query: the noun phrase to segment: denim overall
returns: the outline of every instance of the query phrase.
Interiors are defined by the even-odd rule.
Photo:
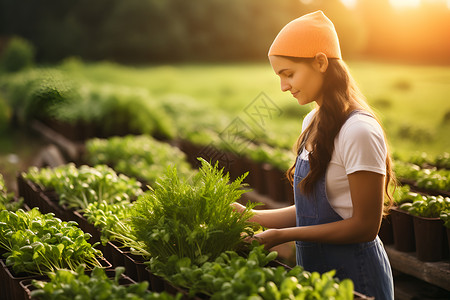
[[[356,291],[381,300],[394,298],[393,278],[389,260],[378,235],[373,241],[353,244],[331,244],[312,242],[296,241],[297,263],[310,272],[316,271],[322,273],[335,269],[337,278],[341,279],[350,278],[353,282]],[[294,190],[297,226],[307,226],[328,223],[343,220],[341,216],[336,213],[329,203],[326,192],[325,175],[317,182],[314,191],[314,195],[306,196],[301,193],[298,186],[299,182],[308,174],[310,168],[308,160],[301,159],[298,154],[296,164],[294,178]],[[303,145],[299,153],[303,151]]]

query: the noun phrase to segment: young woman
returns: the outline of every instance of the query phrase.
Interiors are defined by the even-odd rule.
[[[388,191],[388,185],[393,178],[383,129],[359,91],[346,66],[342,60],[338,38],[333,24],[320,10],[294,20],[285,26],[274,40],[268,54],[271,66],[281,80],[281,90],[290,92],[301,106],[315,101],[316,107],[303,120],[302,131],[295,146],[297,159],[286,175],[294,186],[295,205],[286,208],[267,210],[256,210],[252,220],[269,229],[255,236],[267,248],[290,241],[296,241],[297,263],[309,271],[325,272],[335,268],[338,279],[350,278],[354,282],[355,290],[377,299],[393,299],[393,282],[391,268],[384,248],[378,236],[383,212],[392,201]],[[235,202],[235,209],[242,211],[245,207]]]

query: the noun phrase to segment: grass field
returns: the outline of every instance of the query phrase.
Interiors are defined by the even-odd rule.
[[[282,138],[294,142],[300,130],[302,115],[312,107],[300,107],[294,98],[288,93],[281,93],[278,79],[268,63],[252,64],[226,64],[166,65],[131,67],[122,66],[107,62],[91,64],[80,63],[75,60],[69,60],[57,67],[69,73],[75,78],[85,79],[95,83],[129,86],[148,89],[152,95],[157,97],[171,94],[189,96],[192,101],[206,102],[218,107],[231,114],[241,115],[244,109],[263,91],[282,110],[282,114],[272,123],[267,125]],[[408,156],[419,151],[423,151],[433,155],[450,150],[450,102],[448,98],[450,94],[450,67],[408,65],[363,61],[348,61],[347,63],[360,88],[380,117],[386,130],[391,148],[402,156]]]

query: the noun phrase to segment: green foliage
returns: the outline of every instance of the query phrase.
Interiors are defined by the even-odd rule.
[[[416,193],[410,191],[410,186],[408,185],[404,185],[402,186],[397,186],[393,194],[394,202],[397,206],[398,206],[406,202],[412,202],[417,197],[422,197]]]
[[[100,229],[101,233],[101,240],[104,245],[109,241],[117,241],[125,247],[129,247],[133,254],[149,257],[150,255],[147,251],[144,243],[135,236],[132,229],[130,220],[131,216],[132,205],[129,201],[124,201],[120,203],[109,204],[105,201],[100,201],[98,202],[90,203],[88,207],[84,210],[84,215],[90,223]]]
[[[18,273],[24,272],[31,273],[40,274],[62,268],[67,268],[74,270],[79,264],[85,264],[90,267],[101,266],[96,258],[102,255],[100,251],[94,248],[96,244],[92,245],[86,241],[92,236],[77,227],[77,223],[72,221],[68,222],[64,222],[59,219],[54,217],[54,214],[41,214],[36,207],[33,210],[26,212],[20,208],[16,213],[5,210],[0,211],[0,247],[6,249],[8,252],[4,254],[7,266],[12,266],[14,271]]]
[[[53,190],[59,195],[59,203],[73,209],[82,211],[91,203],[98,202],[104,200],[108,203],[117,203],[137,198],[142,192],[140,182],[133,178],[130,178],[122,174],[118,174],[112,169],[104,165],[98,165],[94,167],[83,165],[78,168],[72,163],[60,166],[53,169],[49,168],[38,169],[37,167],[32,167],[26,172],[22,173],[23,177],[38,185],[44,190]]]
[[[50,282],[34,280],[31,283],[38,289],[31,291],[31,297],[35,299],[97,299],[120,300],[124,299],[161,300],[180,300],[182,295],[178,293],[175,297],[164,292],[160,294],[151,292],[148,292],[148,281],[126,285],[121,285],[120,280],[125,270],[122,266],[115,269],[115,277],[109,279],[104,269],[100,268],[94,268],[90,275],[85,274],[83,265],[81,265],[74,271],[61,269],[49,274]]]
[[[258,145],[254,144],[250,144],[242,151],[245,155],[254,161],[260,163],[268,163],[276,167],[280,170],[287,170],[292,164],[295,160],[295,156],[292,151],[280,148],[272,147],[266,144],[260,144]]]
[[[152,101],[146,91],[135,89],[131,89],[127,87],[106,87],[103,89],[97,90],[93,89],[88,99],[99,100],[103,103],[102,108],[101,128],[107,133],[113,133],[122,128],[127,128],[129,132],[134,133],[157,134],[169,138],[173,137],[173,131],[170,123],[167,117],[159,107],[158,101]]]
[[[31,70],[4,76],[0,82],[0,88],[3,90],[5,97],[17,115],[20,122],[24,124],[35,118],[40,119],[49,119],[57,108],[62,105],[67,105],[74,100],[79,98],[77,83],[71,80],[61,72],[54,69],[42,68],[31,69]]]
[[[153,271],[179,286],[188,288],[191,296],[200,293],[206,294],[213,299],[346,299],[353,299],[353,282],[348,279],[341,281],[334,277],[335,270],[320,275],[316,272],[311,273],[304,270],[300,265],[288,270],[281,266],[276,267],[266,267],[268,263],[276,258],[277,252],[267,253],[262,246],[254,245],[247,257],[239,256],[235,251],[228,251],[224,252],[212,262],[206,262],[199,266],[192,264],[188,258],[171,257],[167,263],[163,264],[152,259],[149,266]]]
[[[129,136],[124,137],[114,137],[107,139],[91,139],[86,142],[87,160],[91,165],[104,164],[111,166],[117,171],[130,176],[141,179],[153,186],[157,178],[163,174],[169,165],[176,166],[179,176],[188,177],[194,173],[186,159],[185,154],[177,148],[173,147],[166,143],[160,142],[147,135],[135,136]]]
[[[441,168],[450,169],[450,153],[446,152],[445,152],[436,156],[434,163],[438,168]]]
[[[428,165],[429,166],[435,166],[436,168],[449,169],[450,169],[450,153],[446,152],[440,154],[434,157],[432,157],[425,152],[419,152],[421,153],[416,153],[411,156],[407,161],[409,162],[423,167]]]
[[[148,251],[152,257],[162,262],[166,261],[173,255],[180,257],[186,257],[197,263],[214,259],[224,251],[235,249],[245,236],[252,235],[255,225],[248,222],[251,215],[251,209],[257,204],[248,204],[246,209],[241,215],[232,208],[231,204],[240,198],[244,192],[242,182],[247,173],[230,183],[228,174],[224,175],[223,170],[219,170],[217,162],[214,167],[203,159],[199,158],[202,166],[197,174],[188,181],[179,177],[175,168],[168,168],[164,177],[157,180],[155,188],[147,192],[134,203],[132,214],[132,223],[136,237],[145,243]]]
[[[94,127],[101,135],[123,134],[121,133],[152,134],[166,138],[174,138],[175,130],[171,124],[170,120],[158,102],[151,99],[147,91],[142,89],[122,87],[106,85],[94,86],[84,81],[77,81],[70,79],[62,72],[51,69],[40,68],[1,77],[0,87],[9,103],[18,116],[20,122],[24,124],[35,118],[43,120],[54,119],[70,123],[86,123]]]
[[[23,203],[23,199],[21,198],[20,200],[16,201],[14,197],[14,193],[9,193],[7,190],[4,179],[2,174],[0,174],[0,211],[5,209],[11,211],[16,211],[21,207]]]
[[[8,72],[14,72],[31,67],[34,63],[34,54],[35,50],[33,45],[28,41],[23,38],[19,37],[13,37],[8,43],[1,58],[1,64],[3,69]]]
[[[415,181],[417,186],[428,190],[443,191],[450,191],[450,170],[445,169],[427,168],[421,168],[417,165],[407,162],[396,160],[394,164],[394,170],[398,178],[402,179],[406,179]]]
[[[440,214],[444,211],[450,209],[450,198],[441,196],[427,196],[416,194],[412,202],[406,202],[401,204],[399,208],[408,212],[413,215],[429,218],[439,218]]]
[[[441,218],[444,222],[444,226],[447,228],[450,228],[450,209],[449,209],[442,211],[440,214],[440,220]]]

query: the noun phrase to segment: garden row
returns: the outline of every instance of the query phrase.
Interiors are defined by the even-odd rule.
[[[81,161],[92,164],[105,163],[129,176],[141,178],[150,183],[155,181],[159,171],[154,176],[142,175],[152,169],[155,161],[164,161],[167,165],[171,160],[182,166],[182,173],[189,175],[190,173],[186,161],[190,162],[192,166],[198,166],[198,156],[218,161],[220,167],[229,172],[231,178],[235,178],[247,171],[249,175],[243,180],[259,193],[268,195],[272,199],[278,202],[281,207],[294,204],[292,187],[285,178],[284,172],[267,163],[263,163],[209,146],[205,148],[185,140],[172,141],[172,144],[180,148],[183,152],[162,142],[157,141],[148,136],[128,136],[105,139],[94,139],[88,140],[83,148],[84,154]],[[415,207],[423,202],[427,203],[434,199],[440,203],[448,201],[447,192],[449,185],[449,170],[445,168],[449,157],[448,153],[444,153],[433,160],[429,158],[425,161],[425,154],[412,159],[416,164],[395,160],[394,169],[401,181],[411,183],[414,191],[421,191],[421,194],[415,194],[409,191],[409,185],[399,186],[396,196],[397,207],[402,202],[415,200]],[[414,235],[414,218],[418,228],[428,228],[419,224],[419,219],[429,221],[437,226],[438,230],[431,230],[441,238],[431,242],[425,241],[424,245],[430,246],[432,254],[423,254],[422,247],[417,247],[417,256],[423,260],[437,260],[446,259],[448,250],[446,232],[449,225],[439,218],[441,213],[446,214],[450,208],[444,204],[437,209],[431,214],[428,209],[414,212],[417,216],[413,218],[412,214],[406,214],[410,217],[406,229],[402,229],[396,224],[399,209],[395,207],[383,224],[380,234],[387,245],[395,240]],[[270,158],[269,154],[261,148],[254,152],[263,157]],[[161,153],[168,152],[170,155],[156,159],[159,148]],[[415,237],[412,241],[414,247],[409,247],[406,251],[415,251]],[[425,234],[426,238],[431,238],[433,234]],[[417,242],[422,241],[419,236]],[[403,249],[400,245],[397,249]],[[393,232],[393,225],[396,233]],[[434,194],[439,196],[429,196]]]
[[[96,293],[103,289],[104,285],[110,286],[113,292],[129,293],[142,292],[150,299],[162,299],[148,296],[145,284],[132,285],[125,290],[118,287],[121,269],[106,283],[98,284],[98,278],[107,278],[102,272],[94,268],[90,276],[92,280],[82,274],[81,264],[75,263],[61,265],[61,261],[70,261],[73,255],[69,248],[77,244],[73,240],[84,245],[98,258],[102,253],[93,246],[103,250],[103,254],[115,267],[125,265],[127,275],[140,282],[144,279],[150,282],[149,288],[154,291],[183,292],[184,297],[199,295],[214,299],[276,299],[298,296],[307,299],[329,297],[340,299],[352,299],[354,295],[351,280],[336,280],[332,271],[321,275],[304,271],[301,267],[289,269],[273,262],[277,253],[267,253],[262,247],[255,244],[242,248],[241,240],[258,229],[248,221],[253,204],[248,204],[248,209],[241,215],[231,208],[230,203],[237,200],[245,191],[241,189],[243,176],[232,182],[219,168],[203,161],[200,170],[188,178],[177,174],[177,167],[169,167],[147,192],[141,191],[139,182],[124,175],[119,175],[105,165],[76,167],[71,164],[52,169],[31,169],[18,177],[19,192],[29,207],[38,206],[43,212],[50,211],[54,213],[42,215],[36,208],[28,212],[20,210],[15,213],[4,209],[1,213],[2,218],[14,218],[20,216],[27,220],[16,228],[10,228],[16,223],[0,219],[2,237],[10,248],[6,248],[4,272],[11,269],[13,258],[25,251],[35,251],[30,254],[19,256],[24,260],[41,256],[43,260],[32,259],[33,263],[23,263],[35,273],[45,274],[45,266],[56,272],[45,279],[51,283],[33,281],[32,285],[39,290],[32,292],[35,297],[58,293]],[[66,241],[65,234],[59,234],[58,228],[69,228],[81,237],[68,235],[72,242]],[[92,269],[96,265],[95,260],[88,259],[87,265]],[[12,235],[23,235],[18,245]],[[26,234],[37,237],[41,241],[25,238]],[[30,283],[29,279],[21,283],[26,289]],[[53,255],[57,263],[47,265]],[[60,267],[71,269],[76,272],[60,271]],[[171,296],[149,293],[155,297],[167,297]],[[50,245],[42,248],[43,240]],[[96,240],[101,241],[103,245],[95,245]],[[77,228],[77,221],[84,230]]]
[[[23,199],[17,200],[12,194],[7,192],[3,180],[0,175],[0,204],[4,209],[0,210],[0,289],[2,293],[2,299],[58,299],[62,297],[75,298],[76,295],[93,299],[95,294],[100,299],[121,299],[137,297],[141,299],[155,299],[167,300],[175,298],[166,294],[150,293],[147,289],[148,283],[137,283],[123,274],[124,268],[110,269],[111,265],[103,256],[97,245],[89,243],[91,235],[82,231],[74,221],[63,221],[56,217],[54,213],[43,214],[35,207],[31,211],[25,203],[23,206]],[[175,299],[182,298],[180,293]]]

